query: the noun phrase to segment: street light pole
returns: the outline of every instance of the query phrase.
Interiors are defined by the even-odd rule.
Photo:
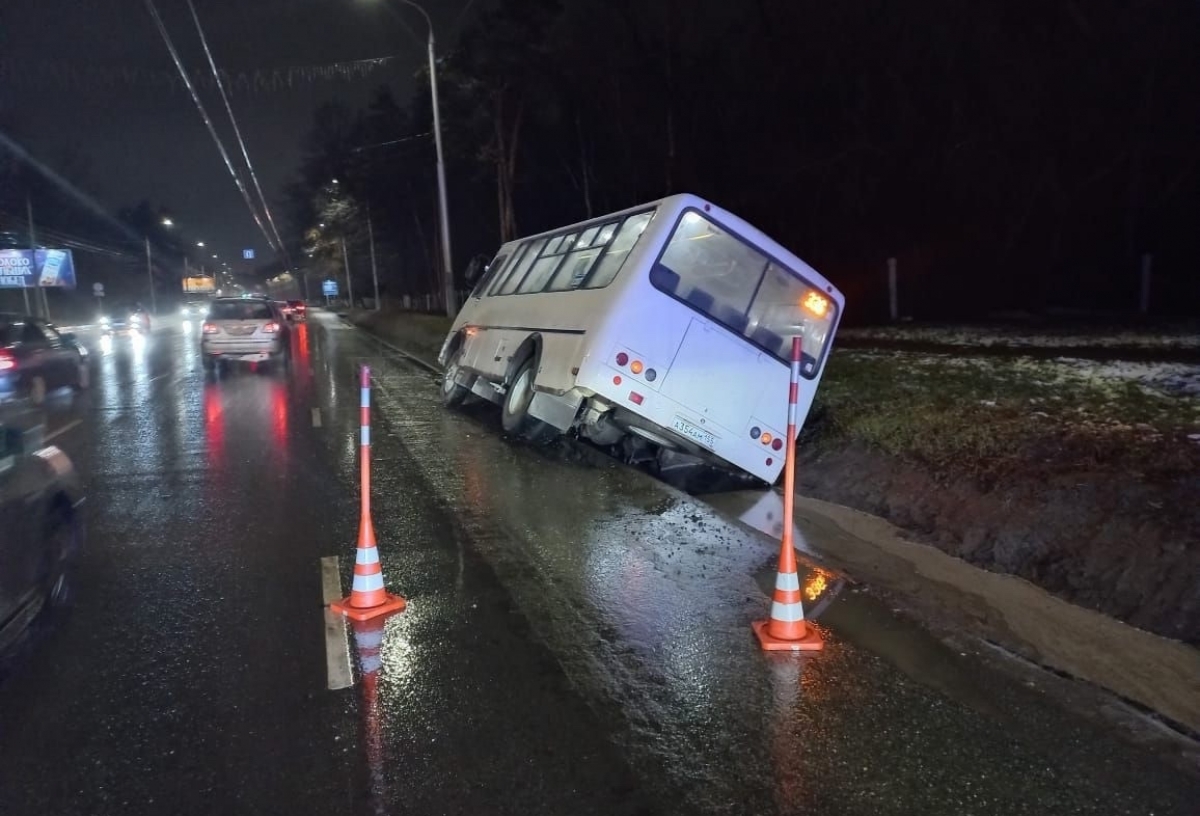
[[[145,246],[148,276],[151,304],[151,314],[157,314],[156,303],[156,297],[153,273],[153,267],[150,240],[148,236],[145,236]]]
[[[374,311],[380,311],[381,307],[377,269],[375,244],[373,234],[373,226],[371,217],[369,201],[367,201],[366,208],[367,223],[370,251],[371,269],[372,273],[374,292]]]
[[[399,0],[403,3],[416,9],[424,17],[428,27],[428,56],[434,131],[436,152],[443,270],[443,281],[446,314],[450,317],[456,316],[457,308],[452,261],[447,191],[441,126],[435,51],[435,42],[434,29],[431,19],[423,7],[412,0]]]

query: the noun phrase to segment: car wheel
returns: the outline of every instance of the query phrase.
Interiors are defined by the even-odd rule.
[[[71,597],[69,566],[77,545],[77,528],[71,513],[64,506],[60,505],[54,509],[46,520],[44,538],[44,548],[46,562],[43,568],[42,583],[45,592],[47,605],[52,610],[61,609],[69,604]]]
[[[534,395],[534,361],[530,359],[523,362],[506,390],[502,410],[502,425],[505,431],[512,435],[521,436],[538,443],[549,441],[557,434],[557,430],[528,414]]]
[[[441,394],[443,405],[448,408],[452,408],[462,405],[470,394],[470,390],[457,383],[456,378],[460,370],[460,364],[463,353],[461,345],[451,356],[447,363],[442,379]]]
[[[45,403],[47,392],[46,382],[43,376],[36,375],[30,380],[29,393],[29,399],[32,404],[39,407]]]
[[[77,378],[74,390],[81,391],[87,390],[90,386],[90,369],[86,361],[80,360],[77,365]]]

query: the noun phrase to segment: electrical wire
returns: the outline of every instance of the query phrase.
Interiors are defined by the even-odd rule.
[[[184,84],[190,93],[205,124],[216,145],[221,156],[228,170],[240,192],[255,222],[273,250],[277,250],[273,236],[267,230],[255,206],[243,181],[233,165],[228,153],[187,72],[153,0],[143,0],[151,15],[179,73]]]
[[[223,101],[251,179],[257,193],[265,215],[277,242],[279,249],[283,253],[286,266],[291,266],[284,244],[250,158],[247,148],[227,94],[205,33],[192,0],[186,0],[196,26],[198,34],[215,82]]]

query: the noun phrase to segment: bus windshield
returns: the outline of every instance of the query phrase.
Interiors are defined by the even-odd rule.
[[[802,374],[814,377],[834,325],[836,304],[816,288],[745,241],[733,235],[697,211],[690,210],[682,216],[650,277],[655,286],[755,343],[783,361],[790,361],[792,336],[801,335],[804,355]]]

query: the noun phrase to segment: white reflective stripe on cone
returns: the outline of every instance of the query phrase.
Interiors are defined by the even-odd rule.
[[[778,602],[773,602],[771,610],[771,619],[789,622],[800,621],[804,620],[803,608],[801,603],[794,603],[786,604]]]
[[[355,633],[355,641],[356,645],[360,650],[371,649],[377,649],[382,644],[383,638],[383,630],[379,629],[368,633],[361,634]]]
[[[798,591],[800,587],[797,573],[777,573],[776,590],[791,591]]]
[[[356,551],[356,564],[364,565],[376,563],[379,563],[379,555],[376,547],[370,547],[368,548],[358,548]]]
[[[361,429],[361,445],[365,447],[370,445],[370,427],[364,425]]]
[[[370,407],[370,389],[364,386],[361,390],[361,398],[360,407]]]
[[[355,574],[353,582],[353,591],[358,592],[368,592],[383,589],[384,587],[382,572],[368,575],[361,575]]]

